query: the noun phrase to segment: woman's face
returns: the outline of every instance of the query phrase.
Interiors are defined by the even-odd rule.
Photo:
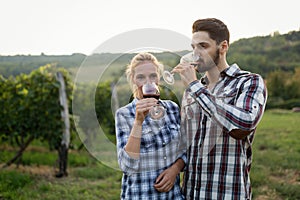
[[[159,79],[159,75],[157,71],[157,66],[155,65],[151,62],[145,62],[136,66],[135,71],[133,78],[133,83],[137,86],[138,90],[138,95],[137,97],[141,98],[142,96],[142,89],[141,89],[144,84],[149,83],[155,82],[156,84],[157,85],[158,85]]]

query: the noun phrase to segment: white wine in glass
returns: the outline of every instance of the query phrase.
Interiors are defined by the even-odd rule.
[[[181,57],[180,62],[182,64],[188,64],[193,65],[196,69],[196,66],[199,64],[197,63],[200,57],[194,54],[194,52],[191,52]],[[169,71],[164,71],[163,74],[163,78],[166,83],[172,85],[175,83],[174,74]]]

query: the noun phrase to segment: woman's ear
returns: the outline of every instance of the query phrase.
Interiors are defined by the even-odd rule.
[[[135,78],[134,80],[134,75],[132,74],[131,73],[130,77],[132,84],[135,85],[136,83]]]

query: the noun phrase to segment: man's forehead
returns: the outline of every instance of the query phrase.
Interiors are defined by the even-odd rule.
[[[212,40],[207,32],[201,31],[193,33],[192,38],[192,44],[207,43],[211,43],[212,41]]]

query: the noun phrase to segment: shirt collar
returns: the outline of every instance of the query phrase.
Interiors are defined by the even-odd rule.
[[[221,72],[221,76],[225,76],[226,75],[231,77],[235,77],[236,75],[240,73],[241,70],[240,69],[238,65],[236,64],[234,64],[229,67],[225,69]]]
[[[131,103],[134,110],[135,110],[136,106],[136,103],[138,99],[136,97],[134,98],[133,99]]]
[[[230,77],[237,77],[235,76],[241,75],[249,72],[242,71],[237,64],[232,64],[232,65],[225,69],[221,72],[220,71],[220,76],[223,77],[227,76]],[[204,76],[200,79],[200,82],[204,85],[208,85],[209,83],[208,77]]]
[[[251,72],[241,70],[237,64],[234,64],[232,65],[221,72],[221,76],[237,77],[238,76],[248,74]]]

